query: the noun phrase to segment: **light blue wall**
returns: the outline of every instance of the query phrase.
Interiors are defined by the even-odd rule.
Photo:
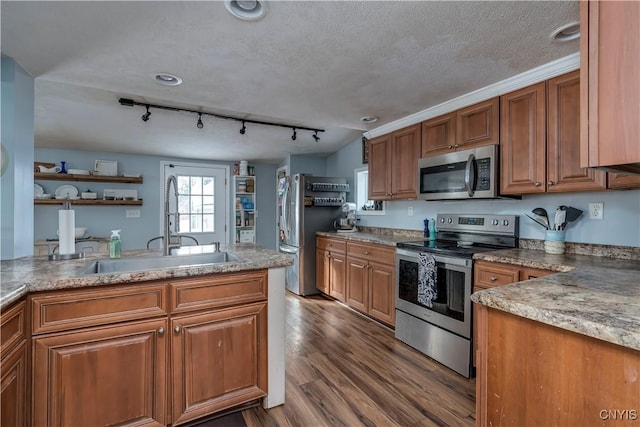
[[[7,170],[1,179],[0,208],[1,240],[1,260],[33,255],[33,225],[34,212],[33,199],[34,123],[34,80],[12,59],[3,55],[1,61],[1,141],[7,152],[9,160]]]
[[[444,202],[406,201],[386,202],[386,216],[360,216],[360,224],[367,226],[423,230],[423,219],[434,217],[438,213],[480,213],[513,214],[520,216],[520,236],[524,238],[544,239],[544,230],[526,217],[524,213],[530,213],[534,207],[543,207],[552,214],[559,205],[571,206],[585,211],[582,217],[567,227],[566,241],[575,242],[629,246],[640,246],[640,190],[587,192],[523,196],[522,200],[460,201]],[[328,173],[333,176],[345,176],[353,180],[354,169],[361,167],[361,140],[356,140],[328,158]],[[604,220],[592,220],[588,218],[588,202],[604,202]],[[414,207],[414,216],[408,216],[408,207]]]
[[[144,179],[143,184],[131,184],[76,182],[72,183],[81,191],[91,190],[100,193],[105,189],[137,189],[139,197],[143,199],[143,206],[72,206],[75,211],[76,225],[88,227],[87,235],[108,237],[111,229],[121,229],[123,250],[146,248],[146,242],[151,238],[162,234],[162,190],[160,161],[169,161],[226,165],[232,165],[228,162],[208,161],[148,156],[39,148],[35,150],[35,161],[53,162],[59,165],[61,161],[65,161],[68,168],[92,170],[96,159],[118,161],[118,173],[141,173]],[[274,194],[275,166],[255,164],[257,187],[257,201],[258,216],[256,220],[257,234],[256,238],[259,245],[273,248],[275,240],[275,198]],[[59,205],[49,206],[38,205],[35,209],[34,236],[36,240],[56,237]],[[57,181],[36,181],[44,188],[46,193],[54,193],[57,187],[70,182]],[[141,212],[140,218],[125,218],[126,210],[139,208]],[[232,218],[233,205],[229,203],[228,218]]]
[[[327,169],[327,158],[313,155],[290,155],[287,157],[288,175],[294,175],[299,173],[317,176],[325,176]]]
[[[354,185],[354,169],[360,168],[365,166],[362,162],[362,143],[360,138],[327,158],[327,175],[331,177],[345,177],[350,186],[350,192],[347,196],[347,201],[354,201],[355,188]]]

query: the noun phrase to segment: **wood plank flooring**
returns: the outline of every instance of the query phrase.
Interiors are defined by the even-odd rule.
[[[475,380],[468,380],[394,338],[393,331],[358,314],[337,302],[318,296],[303,298],[287,292],[286,301],[286,393],[285,404],[269,410],[257,407],[242,411],[247,427],[276,426],[306,427],[335,426],[473,426],[475,422]]]

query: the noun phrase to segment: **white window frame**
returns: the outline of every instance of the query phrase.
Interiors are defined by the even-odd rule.
[[[363,167],[354,169],[354,201],[356,205],[357,209],[356,214],[359,216],[365,216],[369,215],[374,216],[386,215],[386,206],[384,201],[382,201],[382,210],[362,210],[361,207],[363,204],[361,200],[359,200],[358,194],[362,188],[358,186],[359,179],[359,175],[363,172],[368,172],[368,165]],[[368,187],[364,189],[368,192]]]

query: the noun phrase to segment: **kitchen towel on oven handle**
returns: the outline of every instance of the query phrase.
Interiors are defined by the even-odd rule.
[[[429,253],[419,252],[418,283],[418,294],[417,298],[419,303],[431,308],[433,306],[433,302],[437,297],[437,272],[435,256]]]

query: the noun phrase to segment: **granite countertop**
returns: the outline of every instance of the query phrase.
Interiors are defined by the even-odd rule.
[[[105,254],[88,254],[84,259],[59,261],[49,261],[47,256],[26,257],[0,262],[1,279],[0,296],[0,310],[30,292],[98,286],[183,277],[199,276],[209,274],[282,267],[293,264],[293,258],[275,251],[250,244],[239,245],[222,245],[220,249],[243,260],[243,262],[230,262],[208,265],[200,265],[185,267],[174,267],[142,271],[77,276],[78,272],[89,262],[105,258]],[[139,250],[122,252],[122,258],[153,256],[160,256],[162,251],[156,250]],[[193,246],[181,248],[183,253],[201,253],[212,252],[213,246]]]
[[[471,301],[526,318],[640,351],[640,259],[622,259],[575,254],[553,255],[540,250],[522,249],[508,249],[476,254],[473,259],[554,271],[558,273],[543,277],[480,291],[472,294]]]
[[[350,232],[317,232],[316,235],[342,239],[352,241],[377,244],[388,246],[395,247],[397,243],[409,241],[413,241],[422,239],[422,234],[382,233],[378,233],[362,231]]]

